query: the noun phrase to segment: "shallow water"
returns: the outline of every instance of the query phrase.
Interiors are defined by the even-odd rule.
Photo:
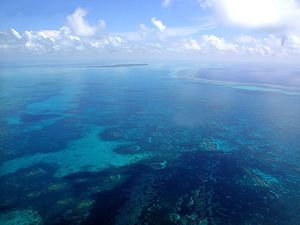
[[[255,85],[254,78],[243,81],[240,77],[235,84],[231,76],[229,84],[226,80],[203,82],[190,77],[191,71],[210,72],[204,65],[173,66],[146,65],[142,67],[107,67],[45,66],[2,67],[0,74],[0,224],[130,224],[176,224],[289,225],[300,224],[300,96],[297,87],[290,88],[271,86]],[[222,74],[232,71],[223,67]]]

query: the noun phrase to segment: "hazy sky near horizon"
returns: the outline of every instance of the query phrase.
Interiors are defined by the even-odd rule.
[[[4,56],[21,56],[62,55],[66,57],[78,54],[97,56],[121,55],[130,57],[136,55],[140,55],[152,57],[164,55],[169,56],[178,54],[182,57],[214,56],[225,57],[257,56],[282,58],[287,59],[300,55],[300,2],[296,0],[153,0],[149,1],[143,0],[112,0],[108,1],[104,0],[95,1],[89,0],[57,1],[59,0],[47,1],[29,0],[25,1],[17,0],[4,1],[0,0],[0,54]]]

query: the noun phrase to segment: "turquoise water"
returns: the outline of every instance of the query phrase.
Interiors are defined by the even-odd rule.
[[[293,81],[283,83],[279,76],[283,70],[277,70],[276,80],[266,84],[268,72],[265,67],[255,68],[255,77],[251,68],[247,76],[247,65],[235,65],[237,69],[219,66],[186,64],[160,64],[111,67],[88,67],[71,65],[1,66],[0,74],[0,224],[129,224],[170,224],[295,225],[300,223],[300,92],[298,88],[299,73],[282,74]],[[240,71],[243,67],[243,76],[233,80],[232,71]],[[257,74],[267,74],[260,81]]]

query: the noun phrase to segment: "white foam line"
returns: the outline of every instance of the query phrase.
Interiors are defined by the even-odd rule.
[[[174,73],[170,74],[173,78],[180,79],[185,79],[190,81],[203,83],[210,84],[215,84],[237,89],[241,89],[255,91],[273,92],[280,93],[288,95],[300,95],[300,89],[289,87],[277,85],[265,84],[260,84],[258,85],[254,83],[247,83],[237,82],[223,81],[213,80],[203,79],[195,77],[195,71],[191,71],[191,75],[186,77],[182,76],[178,76]]]

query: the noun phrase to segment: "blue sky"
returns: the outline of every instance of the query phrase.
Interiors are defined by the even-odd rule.
[[[134,30],[141,23],[148,22],[149,18],[156,17],[168,21],[170,26],[183,26],[187,24],[198,24],[198,19],[208,13],[202,10],[197,1],[190,0],[180,1],[167,7],[162,7],[162,2],[159,0],[144,1],[138,0],[132,0],[128,1],[120,0],[106,0],[94,1],[90,0],[60,1],[59,0],[47,1],[30,0],[28,1],[13,0],[9,1],[1,1],[0,6],[0,29],[7,29],[13,27],[18,30],[23,30],[31,29],[35,30],[42,29],[55,29],[64,23],[67,15],[71,14],[78,6],[86,9],[89,13],[86,19],[92,23],[101,18],[109,22],[109,26],[106,28],[112,31],[123,31]]]
[[[26,1],[14,0],[6,1],[0,0],[0,54],[12,56],[57,55],[66,57],[83,54],[92,56],[97,56],[120,55],[128,57],[139,55],[154,57],[160,55],[170,56],[179,55],[185,57],[228,56],[235,58],[253,56],[291,58],[300,55],[300,5],[298,0],[153,0],[132,0],[128,1],[120,0],[101,1],[86,0],[58,1],[59,0],[46,1],[30,0]]]

